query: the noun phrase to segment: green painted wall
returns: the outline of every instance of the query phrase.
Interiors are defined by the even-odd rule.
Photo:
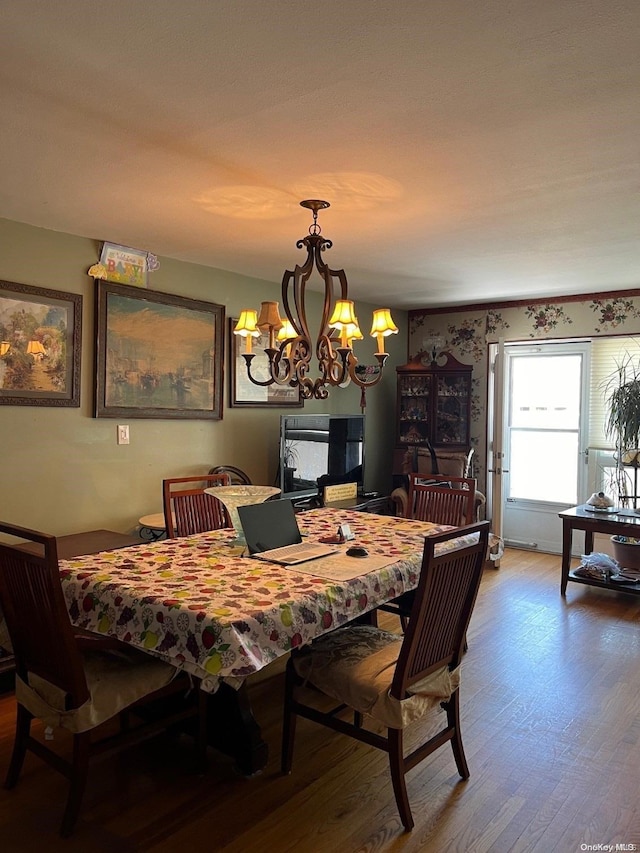
[[[101,242],[0,219],[0,280],[83,294],[83,318],[80,409],[0,405],[0,519],[59,535],[97,528],[126,532],[133,531],[140,516],[161,510],[161,479],[201,473],[218,464],[232,464],[247,471],[255,483],[272,484],[276,476],[280,414],[287,412],[359,412],[360,392],[355,388],[333,390],[327,401],[309,401],[303,409],[233,409],[228,406],[228,357],[225,346],[224,409],[222,421],[93,418],[94,362],[94,282],[86,273],[99,256]],[[266,282],[207,267],[160,257],[160,268],[150,275],[150,289],[223,304],[227,317],[236,316],[242,307],[256,306],[266,299],[279,300],[281,270],[274,270],[274,282]],[[407,360],[407,313],[393,310],[400,333],[387,339],[390,356],[382,383],[367,393],[367,426],[366,489],[386,491],[390,488],[395,406],[395,367]],[[366,338],[357,349],[362,361],[373,361],[374,342],[366,335],[373,305],[355,304]],[[129,422],[131,443],[120,447],[116,442],[116,425]],[[315,310],[320,311],[321,294],[312,294]]]

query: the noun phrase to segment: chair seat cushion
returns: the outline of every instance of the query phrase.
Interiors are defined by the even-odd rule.
[[[400,701],[390,694],[397,659],[403,640],[402,636],[367,625],[357,625],[335,630],[301,650],[292,660],[299,676],[326,694],[356,710],[369,716],[391,728],[402,729],[442,702],[448,700],[459,685],[460,678],[459,667],[452,672],[445,666],[411,686],[410,695]]]
[[[83,732],[94,728],[117,714],[137,701],[169,684],[178,672],[176,668],[135,649],[122,651],[82,651],[87,685],[91,698],[77,709],[65,710],[65,692],[34,673],[29,674],[28,684],[16,675],[16,698],[29,712],[52,728],[61,727],[73,732]]]

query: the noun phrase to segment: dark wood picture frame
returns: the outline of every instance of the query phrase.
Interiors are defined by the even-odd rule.
[[[223,305],[136,287],[97,280],[96,285],[96,348],[95,417],[176,419],[221,419],[223,396],[224,322],[225,310]]]
[[[80,407],[80,393],[82,310],[82,295],[5,281],[0,281],[0,405],[16,405],[54,407]]]
[[[299,408],[303,406],[303,401],[298,388],[274,385],[264,387],[255,385],[248,379],[245,361],[240,354],[244,351],[245,339],[232,333],[238,319],[229,318],[228,323],[229,355],[230,374],[229,383],[229,405],[234,408],[249,407],[259,408],[268,407]],[[253,350],[255,357],[252,362],[252,373],[257,376],[262,372],[266,378],[267,357],[261,350],[269,343],[266,338],[253,338]]]

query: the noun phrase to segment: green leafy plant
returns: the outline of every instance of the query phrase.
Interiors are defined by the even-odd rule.
[[[640,467],[640,356],[628,353],[616,365],[616,369],[604,383],[604,391],[607,408],[607,415],[604,426],[606,435],[614,441],[616,466],[613,484],[619,497],[625,503],[630,500],[636,510],[638,499],[638,471]],[[633,479],[629,477],[628,468],[633,468]]]
[[[604,390],[608,413],[605,425],[606,435],[614,440],[619,464],[634,464],[640,444],[640,359],[627,353],[622,361],[618,364],[615,371],[605,384]]]

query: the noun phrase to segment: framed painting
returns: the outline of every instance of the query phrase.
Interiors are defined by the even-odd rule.
[[[222,419],[224,305],[98,280],[97,284],[95,417],[137,418]]]
[[[80,384],[82,295],[14,283],[0,281],[0,405],[22,405],[33,406],[76,407],[80,406]]]
[[[246,363],[242,356],[245,344],[244,338],[232,333],[238,319],[229,318],[228,334],[230,351],[229,355],[230,371],[230,407],[302,407],[303,402],[298,389],[287,386],[272,385],[265,387],[256,385],[250,381],[247,374]],[[251,364],[252,375],[262,380],[267,378],[268,359],[263,350],[268,344],[268,336],[253,338],[253,351],[256,355]]]

